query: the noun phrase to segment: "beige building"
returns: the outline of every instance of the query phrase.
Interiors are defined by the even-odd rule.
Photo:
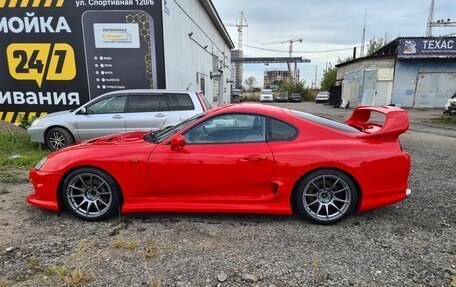
[[[264,87],[266,88],[270,88],[271,85],[276,81],[286,81],[289,75],[287,70],[268,70],[264,72]]]

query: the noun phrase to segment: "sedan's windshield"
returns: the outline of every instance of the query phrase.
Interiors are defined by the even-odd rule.
[[[202,113],[198,115],[197,115],[186,120],[170,128],[164,130],[151,132],[145,138],[145,140],[155,143],[159,143],[161,142],[172,135],[182,130],[196,121],[206,115],[206,113]]]

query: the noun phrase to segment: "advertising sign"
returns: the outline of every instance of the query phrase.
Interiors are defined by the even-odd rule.
[[[100,95],[114,90],[138,88],[165,88],[165,77],[163,49],[162,7],[161,0],[0,0],[0,119],[18,123],[21,118],[38,116],[44,113],[73,109]]]
[[[398,58],[443,58],[456,57],[456,37],[426,38],[422,38],[401,38],[399,43],[398,54]]]

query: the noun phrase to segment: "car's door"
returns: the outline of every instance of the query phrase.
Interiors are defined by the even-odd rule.
[[[272,153],[265,139],[265,118],[259,115],[245,114],[227,114],[214,117],[193,128],[184,134],[187,140],[185,147],[179,150],[172,150],[169,145],[160,144],[150,157],[148,170],[151,189],[154,196],[168,198],[179,198],[187,200],[246,200],[259,199],[273,194],[275,188],[271,182],[272,173],[275,164]]]
[[[166,101],[162,94],[146,94],[148,93],[140,94],[132,93],[130,96],[127,107],[126,120],[126,131],[149,130],[156,130],[162,128],[168,116],[168,109]]]
[[[84,140],[107,135],[112,134],[125,132],[125,110],[127,99],[127,95],[120,94],[122,95],[113,95],[104,97],[87,106],[85,114],[78,113],[76,121],[77,123],[77,132],[80,140]]]
[[[175,125],[193,116],[198,113],[202,112],[202,109],[199,109],[196,113],[196,108],[189,94],[185,93],[166,93],[164,95],[166,99],[168,106],[169,110],[167,120],[163,127],[170,127]]]

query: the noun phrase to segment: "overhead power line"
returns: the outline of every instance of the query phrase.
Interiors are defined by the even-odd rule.
[[[344,48],[325,50],[318,50],[298,51],[293,51],[293,53],[303,54],[318,53],[325,53],[341,51],[349,50],[353,50],[354,47],[355,47],[359,48],[360,46],[353,46],[348,48]],[[254,46],[250,45],[243,44],[243,46],[255,49],[273,52],[278,52],[287,53],[290,51],[286,50],[280,50],[267,48]]]

